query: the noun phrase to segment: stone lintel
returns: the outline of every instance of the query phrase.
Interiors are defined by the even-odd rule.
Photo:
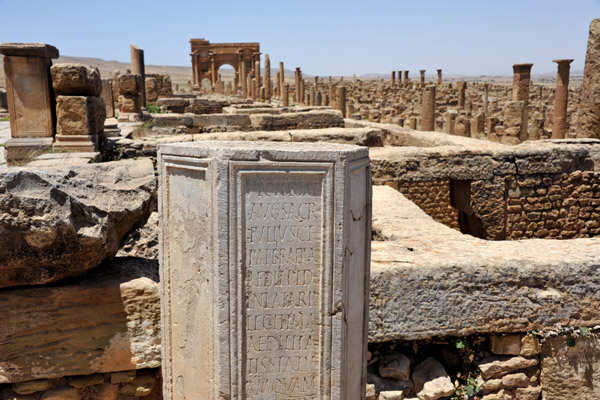
[[[0,54],[8,56],[33,57],[55,59],[59,57],[59,52],[57,48],[51,45],[40,43],[2,43],[0,46]]]

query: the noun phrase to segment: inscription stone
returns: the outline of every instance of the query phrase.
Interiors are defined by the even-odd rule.
[[[163,360],[164,394],[166,399],[245,399],[249,400],[320,399],[364,400],[367,329],[371,186],[367,148],[344,145],[328,145],[327,151],[318,143],[261,143],[205,142],[163,145],[159,152],[161,188],[160,204],[161,222],[161,271],[163,326]]]

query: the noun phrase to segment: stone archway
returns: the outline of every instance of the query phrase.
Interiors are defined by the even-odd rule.
[[[204,39],[190,39],[193,74],[193,87],[197,91],[203,79],[209,79],[213,85],[216,83],[218,70],[221,66],[226,64],[230,65],[234,68],[236,76],[234,82],[235,90],[240,85],[244,86],[248,75],[253,76],[256,62],[260,62],[260,43],[211,43]]]

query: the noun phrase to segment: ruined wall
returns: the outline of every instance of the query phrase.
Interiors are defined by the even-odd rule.
[[[471,150],[447,146],[435,148],[400,148],[372,149],[373,160],[373,184],[385,184],[395,187],[437,221],[456,229],[457,221],[461,219],[462,231],[487,240],[514,240],[532,238],[568,239],[593,237],[600,234],[600,172],[596,171],[600,142],[577,143],[539,142],[535,145],[525,144],[510,148],[503,146],[491,149],[475,149]],[[447,197],[462,198],[458,205],[450,202],[458,210],[458,218],[453,210],[440,214],[439,201]],[[432,189],[449,190],[447,196]],[[450,181],[449,187],[439,183]]]
[[[450,204],[450,183],[449,179],[438,179],[440,180],[411,182],[405,181],[398,181],[395,188],[421,208],[426,213],[436,221],[459,230],[458,217],[458,211]]]
[[[37,400],[41,399],[58,400],[92,400],[135,399],[158,400],[162,399],[162,385],[160,375],[160,368],[151,369],[123,371],[110,373],[67,377],[52,379],[43,379],[0,385],[0,399],[18,399]]]

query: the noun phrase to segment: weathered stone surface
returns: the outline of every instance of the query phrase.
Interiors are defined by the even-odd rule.
[[[67,381],[70,386],[76,388],[84,388],[82,387],[97,385],[104,382],[104,376],[101,374],[89,374],[91,375],[76,376],[67,378]]]
[[[71,388],[66,388],[64,389],[56,389],[48,391],[41,397],[41,400],[80,400],[81,398],[77,389]]]
[[[148,368],[160,367],[160,302],[158,286],[158,264],[156,260],[122,258],[95,270],[85,277],[48,286],[0,290],[0,320],[4,321],[0,328],[0,383],[15,382],[27,380]]]
[[[0,54],[7,56],[29,57],[33,57],[54,59],[59,57],[59,52],[57,48],[51,45],[40,43],[2,43],[0,46]]]
[[[436,400],[442,397],[451,396],[455,390],[450,378],[441,363],[430,357],[429,357],[416,366],[412,376],[417,396],[420,400]]]
[[[522,373],[509,374],[502,377],[501,381],[504,388],[524,388],[529,386],[530,381],[526,374]]]
[[[72,63],[60,63],[54,65],[50,68],[52,79],[53,88],[56,95],[83,96],[100,96],[102,89],[102,83],[100,73],[98,68],[81,64]]]
[[[129,256],[146,258],[151,259],[158,259],[158,242],[159,238],[158,229],[159,218],[157,212],[152,212],[145,225],[130,233],[125,239],[116,256],[122,257]]]
[[[379,362],[379,372],[382,377],[387,378],[392,378],[404,381],[410,380],[410,360],[403,354],[399,353],[393,355],[387,356]]]
[[[492,335],[490,338],[490,344],[492,353],[499,355],[519,355],[521,352],[521,343],[522,335]]]
[[[23,168],[10,170],[0,173],[0,259],[4,261],[0,267],[0,287],[30,284],[43,284],[67,277],[80,275],[116,253],[125,235],[145,222],[154,204],[156,185],[153,166],[150,160],[138,161],[125,161],[78,166],[74,168],[38,169]]]
[[[530,357],[539,354],[541,351],[541,347],[540,343],[538,339],[535,335],[529,334],[522,338],[521,343],[521,350],[520,355],[526,357]]]
[[[15,383],[13,386],[13,390],[18,394],[25,395],[48,390],[53,386],[51,381],[47,379],[39,379],[41,380],[25,381],[27,382]]]
[[[390,187],[373,186],[373,229],[383,240],[372,241],[369,333],[370,341],[377,342],[397,339],[410,340],[429,338],[442,334],[456,336],[463,336],[475,333],[519,333],[540,329],[553,329],[557,323],[574,326],[592,326],[600,324],[600,239],[579,239],[566,241],[548,240],[530,240],[503,242],[486,241],[469,236],[435,222],[419,208]],[[376,154],[377,147],[370,150]]]
[[[119,75],[118,79],[118,83],[119,93],[122,95],[126,94],[133,95],[137,95],[140,91],[142,87],[141,76],[136,74],[122,74],[124,75]]]
[[[572,347],[566,344],[571,338],[567,336],[551,337],[546,339],[542,346],[541,359],[541,376],[540,380],[544,399],[566,399],[570,398],[585,399],[593,399],[600,398],[600,386],[596,383],[600,381],[600,343],[598,335],[594,334],[588,336],[576,338]]]
[[[511,372],[528,368],[538,364],[538,359],[527,359],[518,355],[517,357],[490,357],[483,360],[478,366],[480,370],[481,374],[484,379],[497,378]]]
[[[102,97],[92,96],[58,96],[57,101],[57,134],[62,135],[92,135],[97,134],[103,131],[106,117],[106,109],[104,101]]]
[[[344,119],[339,111],[329,110],[312,110],[312,111],[292,113],[283,113],[278,115],[268,114],[251,114],[250,119],[254,130],[273,130],[296,129],[313,129],[333,127],[344,127]]]
[[[220,397],[241,397],[259,400],[268,398],[317,397],[351,400],[363,399],[366,376],[366,324],[369,246],[371,237],[369,200],[371,188],[367,148],[336,144],[218,142],[161,145],[159,156],[161,191],[159,214],[161,218],[161,269],[164,364],[164,392],[167,399],[184,397],[207,398],[218,389]],[[270,371],[263,366],[298,357],[297,368],[289,369],[276,366]],[[279,381],[306,382],[305,389],[291,388],[280,392]],[[247,344],[244,354],[229,351],[237,337]],[[239,390],[225,377],[231,372],[240,380]],[[278,231],[277,244],[263,234]],[[288,340],[292,337],[306,345],[290,346]],[[292,297],[282,302],[277,294],[286,292]],[[232,266],[232,272],[224,273],[223,265]],[[274,315],[287,316],[274,318],[274,326],[267,322]],[[241,290],[222,290],[233,284]],[[277,253],[278,262],[266,255]],[[247,278],[238,281],[239,271]],[[299,322],[290,325],[284,319]]]
[[[586,138],[600,138],[600,19],[594,19],[590,24],[588,43],[585,62],[583,82],[581,86],[580,101],[578,116],[577,137]]]
[[[122,386],[119,390],[121,394],[128,396],[134,396],[143,397],[147,396],[151,393],[153,388],[156,383],[156,377],[152,371],[142,371],[133,381],[129,383]]]
[[[125,113],[138,113],[140,110],[139,99],[138,95],[132,94],[120,94],[118,100],[118,105],[120,112]]]
[[[385,392],[380,392],[378,400],[404,400],[404,392],[402,391],[383,391]]]
[[[515,399],[522,400],[538,400],[544,389],[540,386],[535,386],[537,387],[517,388],[515,395]],[[579,391],[577,392],[571,392],[567,398],[584,399],[586,397],[581,396]],[[548,399],[552,399],[554,397],[545,397]]]
[[[136,378],[136,372],[137,371],[134,370],[130,371],[116,372],[111,374],[111,383],[113,384],[124,383],[128,383],[132,381]]]
[[[365,399],[368,400],[377,400],[378,397],[375,389],[375,385],[371,384],[366,384],[366,388]]]

